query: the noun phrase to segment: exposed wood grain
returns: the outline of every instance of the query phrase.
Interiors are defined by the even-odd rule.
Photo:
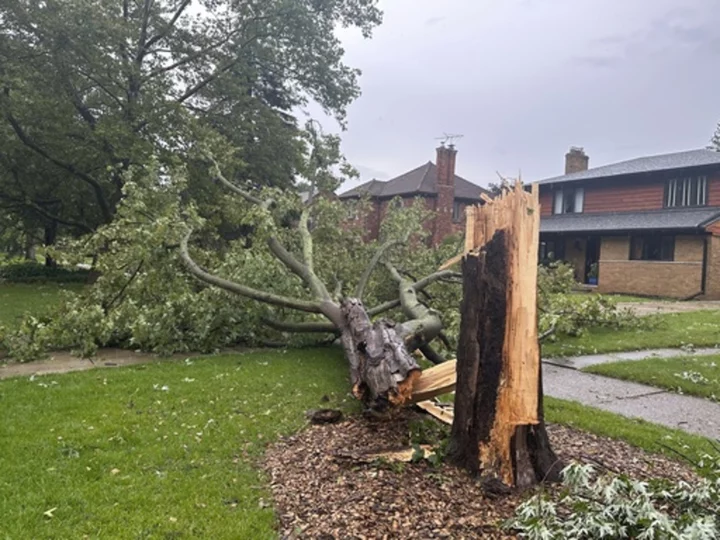
[[[412,391],[411,401],[416,402],[428,400],[443,394],[454,392],[456,380],[456,360],[450,360],[443,363],[423,371],[415,382]]]

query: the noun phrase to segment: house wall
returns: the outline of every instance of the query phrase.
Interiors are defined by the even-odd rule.
[[[664,183],[654,183],[650,184],[628,185],[617,185],[590,187],[585,188],[584,213],[619,212],[637,210],[650,210],[663,208]]]
[[[449,212],[438,213],[438,199],[434,197],[422,197],[414,196],[401,198],[403,207],[412,206],[417,198],[422,198],[426,209],[434,215],[427,225],[430,236],[428,240],[431,245],[436,245],[440,243],[450,234],[465,234],[465,208],[472,203],[468,201],[461,201],[460,220],[456,222],[452,220],[452,207]],[[360,218],[363,227],[366,232],[363,237],[365,241],[376,240],[379,236],[382,222],[388,213],[392,199],[376,200],[370,201],[370,206],[365,215]],[[450,220],[449,224],[444,224],[438,227],[438,220]]]
[[[627,235],[617,237],[603,237],[601,241],[598,292],[609,293],[618,293],[685,298],[699,293],[702,289],[702,269],[704,236],[677,236],[675,244],[675,261],[639,261],[629,260],[630,239]],[[720,273],[720,246],[718,248],[718,270]]]
[[[585,192],[583,213],[596,213],[658,210],[664,208],[664,200],[665,176],[658,175],[655,179],[618,179],[614,180],[603,179],[594,183],[590,181],[584,183]],[[720,173],[708,174],[708,206],[720,206]],[[540,188],[541,216],[552,216],[552,185],[545,185]]]

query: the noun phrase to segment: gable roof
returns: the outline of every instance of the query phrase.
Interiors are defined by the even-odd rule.
[[[637,158],[565,175],[545,179],[538,182],[540,184],[550,184],[619,176],[647,173],[716,165],[720,167],[720,152],[704,149],[687,151]]]
[[[429,195],[437,194],[437,166],[430,161],[425,164],[390,180],[382,181],[374,179],[339,195],[341,199],[360,197],[367,195],[374,198],[390,198],[396,196]],[[487,190],[455,174],[455,198],[479,200],[482,193],[489,193]]]
[[[595,214],[564,214],[542,217],[540,227],[540,233],[566,233],[638,231],[659,230],[691,230],[703,228],[720,218],[720,208],[679,208],[673,209]]]

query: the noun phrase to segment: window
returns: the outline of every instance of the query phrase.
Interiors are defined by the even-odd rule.
[[[463,207],[461,202],[455,201],[454,200],[452,218],[453,222],[457,223],[461,221],[462,217],[462,211]]]
[[[582,213],[584,204],[584,188],[564,188],[555,191],[554,195],[553,214]]]
[[[563,260],[565,256],[564,250],[565,246],[565,241],[561,239],[562,240],[552,240],[540,242],[539,257],[541,264],[548,264],[552,262]]]
[[[674,254],[675,236],[646,235],[644,236],[635,236],[631,238],[630,256],[630,260],[663,261],[674,261]]]
[[[703,206],[707,204],[707,180],[706,176],[693,177],[677,178],[668,180],[665,189],[665,207]]]

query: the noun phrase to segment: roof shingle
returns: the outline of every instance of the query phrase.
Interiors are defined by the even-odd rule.
[[[371,180],[339,195],[340,199],[345,199],[367,195],[380,198],[390,198],[395,196],[430,195],[437,194],[437,168],[434,163],[430,162],[388,181]],[[455,174],[455,198],[479,200],[482,193],[489,193],[485,189]]]
[[[704,149],[680,152],[644,157],[598,167],[578,172],[546,179],[539,181],[540,184],[550,184],[636,174],[656,172],[697,167],[720,166],[720,152]]]
[[[669,209],[635,212],[592,214],[566,214],[549,216],[541,218],[540,233],[577,233],[663,230],[690,230],[703,228],[716,220],[720,218],[720,208],[695,208]]]

